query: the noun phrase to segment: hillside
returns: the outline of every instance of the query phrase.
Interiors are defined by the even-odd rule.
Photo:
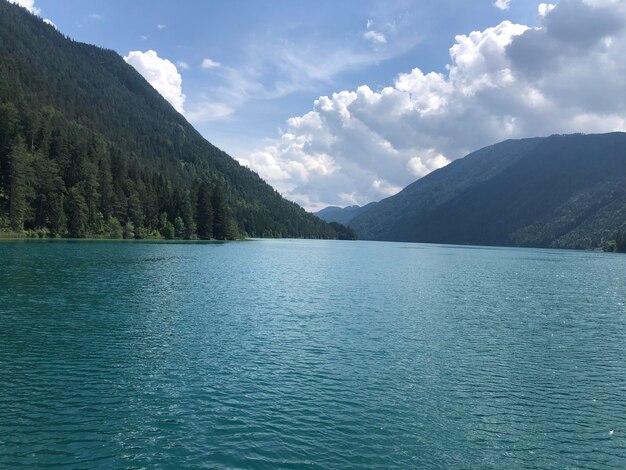
[[[367,210],[371,203],[364,206],[353,205],[342,208],[337,206],[329,206],[313,214],[327,222],[336,222],[341,224],[345,224],[356,217],[359,214]]]
[[[372,205],[348,221],[361,239],[485,245],[574,248],[594,248],[613,238],[618,229],[626,227],[626,133],[612,133],[599,135],[557,135],[545,138],[510,140],[479,150],[440,169],[411,184],[399,193]]]
[[[257,175],[208,142],[117,53],[71,40],[20,7],[0,0],[0,231],[32,231],[41,235],[64,236],[134,237],[159,236],[186,238],[231,238],[238,233],[249,236],[335,238],[337,233],[334,228],[285,199]]]

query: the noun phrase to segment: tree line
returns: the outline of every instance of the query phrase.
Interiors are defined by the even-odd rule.
[[[334,228],[283,197],[256,174],[207,141],[129,65],[115,52],[71,40],[20,7],[0,1],[0,231],[22,232],[41,236],[137,238],[156,237],[191,239],[253,237],[336,238],[345,234],[345,228]]]
[[[198,239],[233,239],[239,236],[238,227],[228,207],[222,186],[198,180],[188,189],[177,187],[161,174],[151,174],[135,167],[119,152],[112,151],[103,139],[77,126],[66,126],[52,108],[36,114],[35,122],[20,122],[18,112],[12,104],[1,104],[0,112],[0,230],[51,237],[72,237]],[[21,130],[26,123],[31,130],[29,143]]]
[[[615,234],[613,239],[606,242],[603,247],[604,251],[622,253],[626,253],[626,231],[622,230],[618,230]]]

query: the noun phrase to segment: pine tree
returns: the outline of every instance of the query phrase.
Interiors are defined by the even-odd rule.
[[[198,191],[197,214],[197,218],[198,222],[197,226],[198,238],[207,240],[213,238],[213,225],[214,221],[211,190],[209,186],[206,182],[203,182]]]
[[[176,238],[184,238],[186,229],[185,224],[181,216],[175,218],[174,223],[174,233]]]
[[[89,214],[88,206],[86,200],[77,188],[73,187],[68,191],[67,207],[66,211],[68,216],[68,232],[71,238],[81,238],[85,237]]]
[[[181,213],[182,217],[185,227],[184,234],[183,238],[188,239],[193,239],[196,234],[196,227],[192,205],[190,201],[190,197],[188,193],[184,198]]]
[[[230,240],[234,240],[240,237],[239,232],[235,219],[229,215],[228,220],[226,226],[226,231],[225,235],[226,239]]]
[[[27,150],[21,137],[13,147],[9,155],[9,215],[11,228],[15,231],[20,231],[24,229],[24,221],[31,215],[32,211],[30,204],[33,197],[32,183],[33,175],[31,164],[31,156]]]
[[[214,189],[211,199],[213,208],[213,235],[215,239],[222,240],[226,239],[227,221],[227,215],[223,193],[220,187]]]
[[[12,144],[18,134],[19,115],[17,110],[12,103],[0,103],[0,223],[2,218],[7,217],[9,212],[10,168],[10,163],[9,156],[12,148]]]
[[[143,230],[144,214],[139,196],[136,192],[133,192],[128,199],[128,220],[133,223],[133,228],[134,236],[138,238],[143,238],[144,233]]]
[[[51,235],[55,237],[65,235],[67,228],[67,218],[64,207],[64,196],[61,194],[52,195],[52,199],[48,201],[48,222]]]
[[[619,230],[616,234],[615,239],[615,251],[621,253],[626,253],[626,231]]]
[[[44,157],[40,152],[36,152],[33,159],[34,181],[34,189],[35,215],[32,226],[38,228],[48,227],[56,233],[61,233],[62,229],[60,225],[65,219],[62,207],[62,198],[65,191],[65,186],[55,162]],[[54,217],[54,230],[51,226]]]

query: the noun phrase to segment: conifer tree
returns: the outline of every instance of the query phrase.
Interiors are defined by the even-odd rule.
[[[65,192],[65,186],[55,162],[44,157],[40,152],[36,152],[33,158],[34,186],[33,190],[34,194],[35,214],[31,225],[35,228],[49,228],[59,234],[62,230],[61,225],[65,220],[64,212],[62,207],[63,195]],[[54,230],[50,225],[54,223]]]
[[[213,191],[211,200],[213,209],[213,236],[215,239],[222,240],[226,239],[227,219],[227,215],[222,188],[216,187]]]
[[[75,186],[69,190],[67,202],[68,230],[70,237],[75,238],[81,238],[85,237],[89,214],[86,200],[77,188]]]
[[[32,214],[31,200],[33,196],[32,185],[32,181],[33,173],[31,165],[31,156],[27,150],[21,137],[13,147],[9,155],[9,215],[11,227],[14,231],[19,231],[23,230],[25,220]]]
[[[189,194],[186,194],[183,200],[183,204],[181,212],[183,222],[185,227],[184,232],[183,238],[188,239],[193,239],[196,235],[196,227],[193,210]]]
[[[197,213],[197,218],[198,222],[197,226],[198,238],[207,240],[210,239],[214,236],[213,231],[214,218],[212,200],[212,194],[209,185],[205,182],[203,182],[200,187],[198,192]]]

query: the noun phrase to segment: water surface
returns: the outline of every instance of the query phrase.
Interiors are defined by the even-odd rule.
[[[0,242],[0,467],[225,468],[626,468],[626,256],[601,253],[364,242],[266,240],[224,244],[89,242]]]

